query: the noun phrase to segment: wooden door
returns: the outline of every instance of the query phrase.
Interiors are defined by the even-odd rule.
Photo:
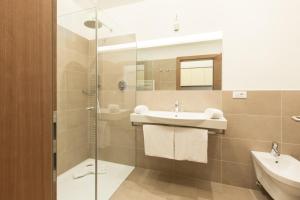
[[[215,57],[214,58],[213,76],[213,90],[222,90],[222,54],[220,54]]]
[[[52,116],[54,104],[53,91],[53,77],[55,64],[54,60],[55,56],[55,31],[54,27],[55,19],[55,5],[54,0],[1,0],[0,3],[0,200],[51,200],[54,198],[52,194],[53,190],[52,171]]]

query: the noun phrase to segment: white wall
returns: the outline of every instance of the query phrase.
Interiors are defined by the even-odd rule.
[[[171,37],[192,34],[213,32],[222,30],[221,23],[223,12],[222,0],[145,0],[137,3],[104,10],[100,14],[101,18],[108,24],[116,25],[116,29],[117,34],[137,33],[137,40],[147,40],[159,38]],[[173,32],[173,27],[176,15],[178,15],[178,19],[180,23],[180,32]]]
[[[72,13],[89,9],[96,7],[102,10],[117,7],[128,4],[131,4],[139,2],[144,0],[57,0],[57,16],[60,16],[68,14],[72,14]]]
[[[226,0],[224,7],[225,14],[223,20],[224,35],[223,42],[223,89],[273,90],[284,89],[286,90],[300,89],[300,13],[299,15],[300,4],[300,0]]]
[[[136,3],[117,7],[101,11],[101,19],[107,24],[111,25],[114,30],[109,36],[132,33],[137,33],[137,40],[143,40],[181,35],[218,31],[222,30],[224,35],[223,42],[223,89],[228,90],[240,89],[259,90],[300,89],[300,52],[300,0],[145,0]],[[180,32],[173,32],[173,24],[176,13],[178,14],[181,28]],[[105,33],[101,33],[100,36],[105,36]]]

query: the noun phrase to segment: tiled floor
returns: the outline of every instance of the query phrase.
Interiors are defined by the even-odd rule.
[[[113,195],[111,199],[114,200],[193,200],[191,199],[198,200],[270,200],[270,198],[265,196],[259,191],[222,184],[184,177],[176,177],[156,171],[140,168],[136,168],[131,174],[122,184],[119,188]]]

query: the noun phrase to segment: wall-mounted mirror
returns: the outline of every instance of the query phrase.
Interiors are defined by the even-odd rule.
[[[222,42],[221,38],[216,40],[204,41],[191,43],[172,45],[138,49],[137,76],[137,90],[222,90]]]
[[[176,90],[184,90],[189,89],[193,90],[197,89],[202,90],[220,90],[222,83],[221,75],[222,71],[222,54],[213,54],[209,55],[203,55],[195,56],[179,57],[177,58],[176,77]]]

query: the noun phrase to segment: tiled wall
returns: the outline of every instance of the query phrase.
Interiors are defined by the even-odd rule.
[[[228,121],[228,128],[224,135],[209,135],[208,154],[208,164],[204,164],[185,161],[177,161],[146,156],[144,155],[143,138],[142,129],[137,127],[136,136],[137,166],[159,170],[169,173],[194,177],[210,180],[243,187],[254,188],[256,180],[249,150],[270,151],[272,140],[280,143],[282,153],[288,153],[300,159],[300,123],[297,123],[290,119],[291,115],[300,115],[300,91],[248,91],[248,99],[232,99],[232,91],[143,91],[137,93],[137,104],[144,104],[149,106],[153,110],[170,110],[174,108],[174,101],[179,100],[183,105],[184,111],[202,111],[208,107],[212,107],[219,108],[223,110]]]
[[[58,121],[57,140],[57,149],[58,175],[86,159],[88,158],[89,154],[87,123],[87,113],[86,109],[87,103],[87,96],[82,93],[82,90],[87,89],[88,77],[88,49],[89,45],[87,40],[59,26],[58,25],[57,62],[57,117]]]

